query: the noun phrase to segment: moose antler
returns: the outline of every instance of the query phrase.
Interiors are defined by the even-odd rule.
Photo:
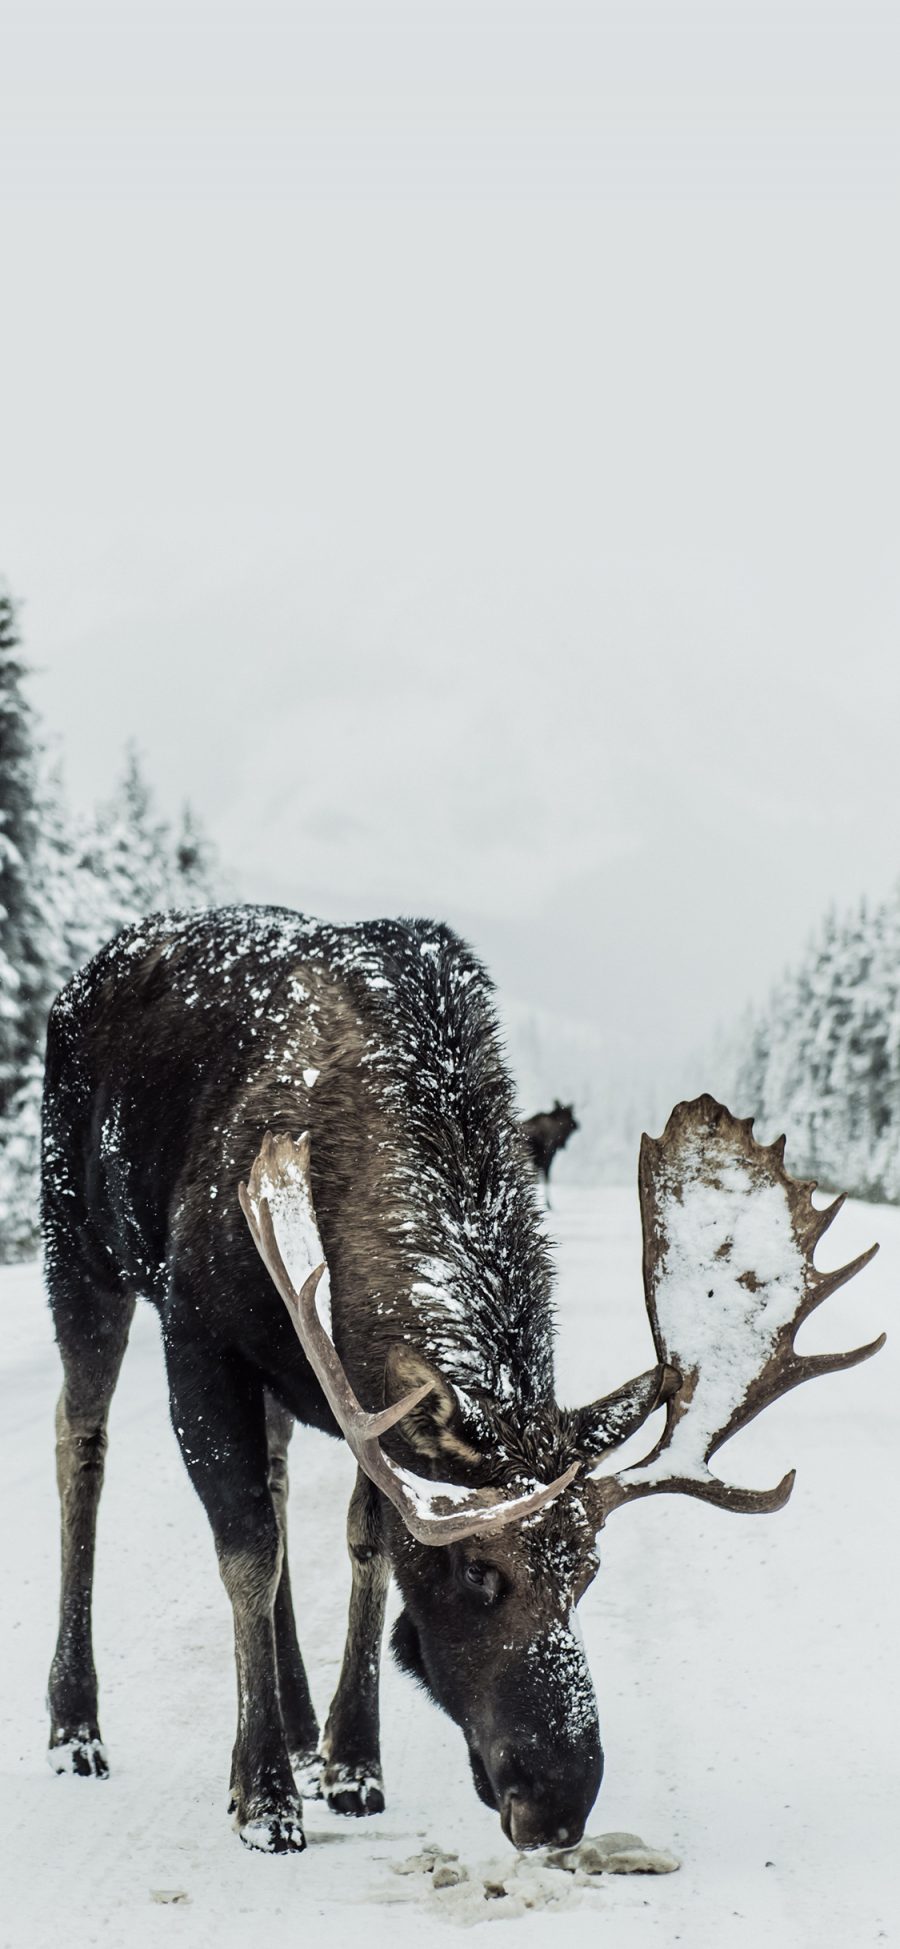
[[[813,1309],[872,1260],[877,1244],[838,1271],[819,1273],[813,1263],[814,1248],[843,1205],[843,1196],[822,1211],[811,1204],[812,1183],[792,1179],[783,1168],[784,1137],[764,1148],[752,1136],[752,1119],[737,1120],[709,1095],[675,1107],[660,1141],[642,1138],[639,1175],[644,1241],[645,1298],[658,1359],[681,1374],[681,1383],[669,1400],[663,1437],[641,1465],[586,1483],[600,1527],[611,1510],[637,1497],[664,1491],[686,1493],[739,1512],[768,1512],[784,1506],[794,1482],[793,1470],[772,1490],[758,1491],[729,1486],[710,1474],[708,1463],[716,1451],[769,1403],[804,1380],[855,1365],[878,1351],[886,1337],[841,1354],[801,1356],[794,1351],[794,1334]]]
[[[472,1534],[492,1533],[537,1511],[567,1487],[579,1469],[577,1462],[552,1483],[522,1497],[497,1501],[495,1491],[435,1483],[395,1464],[380,1447],[380,1437],[412,1410],[430,1391],[431,1383],[424,1383],[381,1412],[367,1413],[356,1398],[332,1340],[327,1270],[315,1216],[310,1183],[310,1138],[306,1132],[297,1141],[267,1132],[246,1184],[239,1185],[239,1201],[258,1251],[289,1312],[301,1344],[351,1450],[363,1471],[397,1508],[411,1534],[422,1544],[449,1544]]]

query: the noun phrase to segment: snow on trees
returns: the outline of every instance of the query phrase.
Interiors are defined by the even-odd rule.
[[[40,892],[37,868],[41,845],[40,807],[37,786],[37,754],[31,709],[23,693],[25,666],[21,657],[14,605],[8,594],[0,592],[0,1116],[7,1115],[37,1041],[53,991],[51,935]]]
[[[843,919],[829,913],[799,965],[780,982],[767,1005],[744,1023],[736,1050],[734,1095],[741,1109],[785,1131],[798,1169],[827,1185],[842,1182],[857,1196],[900,1202],[900,885],[887,900],[871,908],[865,902]]]
[[[76,968],[88,960],[103,942],[153,908],[210,906],[222,897],[223,887],[215,855],[191,809],[186,806],[177,832],[161,817],[135,751],[128,752],[124,773],[110,798],[79,818],[68,807],[60,768],[47,758],[24,687],[27,678],[12,597],[0,590],[0,1262],[26,1257],[35,1250],[38,1236],[38,1171],[44,1042],[47,1015],[54,996]]]

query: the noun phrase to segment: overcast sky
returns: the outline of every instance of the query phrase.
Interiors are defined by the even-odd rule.
[[[655,1066],[697,1041],[778,975],[829,901],[885,892],[900,873],[900,383],[900,23],[887,6],[755,0],[398,4],[6,3],[1,31],[0,570],[19,597],[38,701],[80,798],[107,788],[133,735],[170,807],[189,792],[250,899],[275,897],[332,916],[423,910],[447,916],[475,939],[509,993],[592,1023]]]

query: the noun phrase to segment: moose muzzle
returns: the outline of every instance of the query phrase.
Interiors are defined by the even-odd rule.
[[[567,1744],[565,1751],[548,1749],[547,1739],[535,1731],[528,1733],[519,1732],[514,1741],[501,1737],[491,1742],[483,1758],[472,1754],[473,1775],[482,1798],[497,1808],[505,1835],[517,1849],[527,1850],[549,1845],[560,1847],[574,1846],[582,1835],[602,1779],[603,1757],[598,1734],[573,1746]]]
[[[572,1846],[580,1839],[602,1781],[603,1759],[594,1691],[582,1651],[569,1631],[553,1627],[531,1647],[531,1657],[508,1667],[494,1692],[487,1721],[469,1743],[473,1775],[481,1798],[496,1808],[506,1837],[523,1851],[545,1845]]]

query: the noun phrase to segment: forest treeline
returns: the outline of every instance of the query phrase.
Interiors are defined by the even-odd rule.
[[[731,1084],[735,1111],[756,1116],[771,1136],[774,1124],[787,1133],[787,1158],[791,1171],[864,1198],[900,1202],[900,890],[879,904],[862,903],[852,914],[829,914],[795,968],[781,980],[766,1005],[746,1019],[733,1043]]]
[[[136,752],[123,753],[122,774],[112,794],[85,813],[74,813],[68,802],[62,770],[49,751],[27,692],[27,673],[12,596],[0,589],[0,1261],[30,1256],[38,1242],[40,1102],[46,1023],[52,1001],[71,973],[122,927],[154,908],[206,906],[222,895],[221,877],[214,853],[188,806],[176,830],[161,816]]]

